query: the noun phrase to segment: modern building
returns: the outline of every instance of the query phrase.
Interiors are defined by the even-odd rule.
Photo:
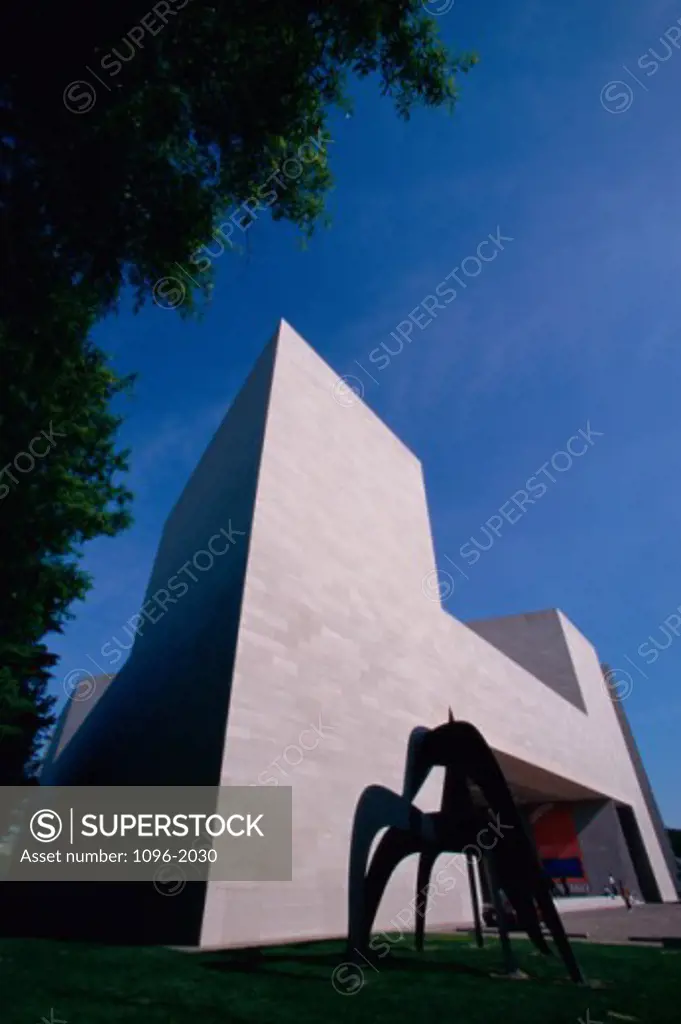
[[[415,726],[438,726],[449,712],[476,725],[492,747],[534,831],[546,870],[576,892],[601,894],[611,873],[648,901],[676,901],[673,858],[620,701],[614,699],[594,647],[559,609],[463,624],[442,607],[421,463],[290,326],[282,321],[190,478],[163,531],[130,658],[115,678],[100,680],[92,699],[69,704],[42,777],[51,784],[291,785],[294,821],[293,880],[289,883],[217,883],[190,887],[175,899],[161,899],[150,885],[103,886],[93,898],[61,883],[61,932],[209,947],[344,935],[345,929],[349,833],[358,796],[372,782],[401,791],[408,737]],[[417,866],[410,859],[394,875],[377,919],[378,930],[409,926]],[[472,919],[463,873],[458,884],[430,901],[427,924],[433,929]],[[422,810],[439,807],[442,774],[434,773],[421,794]]]

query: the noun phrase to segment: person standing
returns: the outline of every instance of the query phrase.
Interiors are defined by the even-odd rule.
[[[628,911],[632,911],[632,902],[631,895],[627,887],[626,888],[620,879],[619,886],[619,891],[624,901]]]

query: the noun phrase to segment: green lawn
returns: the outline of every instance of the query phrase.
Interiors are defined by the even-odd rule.
[[[222,953],[187,954],[160,948],[121,948],[27,940],[0,940],[0,1003],[3,1024],[40,1024],[41,1019],[87,1024],[124,1021],[139,1024],[334,1024],[346,1021],[361,1024],[393,1024],[397,1021],[468,1022],[472,1024],[578,1024],[579,1020],[612,1024],[634,1020],[643,1024],[677,1024],[681,1017],[681,953],[651,948],[611,947],[574,943],[580,962],[589,978],[588,987],[571,984],[558,960],[548,961],[534,953],[527,942],[513,941],[522,969],[532,976],[528,981],[493,977],[500,966],[499,944],[488,939],[485,950],[479,951],[463,936],[430,937],[423,955],[414,954],[405,939],[393,945],[394,952],[378,962],[378,971],[365,965],[363,985],[358,986],[359,976],[344,969],[336,973],[336,987],[354,990],[352,995],[339,995],[332,983],[332,974],[343,959],[341,944],[331,942]]]

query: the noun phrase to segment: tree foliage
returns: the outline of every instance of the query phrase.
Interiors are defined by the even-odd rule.
[[[110,400],[130,382],[118,378],[108,366],[104,354],[87,340],[87,323],[82,322],[77,304],[70,310],[57,300],[48,320],[38,318],[16,338],[0,323],[0,459],[3,469],[0,479],[0,563],[3,584],[0,594],[0,781],[15,785],[34,772],[38,743],[45,728],[51,724],[53,699],[47,695],[48,672],[57,660],[41,640],[47,632],[60,631],[70,615],[69,605],[86,594],[91,580],[78,564],[84,542],[97,536],[114,535],[129,522],[129,493],[115,476],[126,467],[126,451],[115,451],[115,435],[119,420],[110,410]]]
[[[231,245],[258,215],[289,220],[308,235],[319,220],[330,185],[327,120],[332,107],[347,107],[348,76],[377,75],[382,91],[405,119],[415,104],[451,105],[456,97],[456,75],[469,69],[476,57],[449,54],[420,0],[238,0],[90,3],[81,0],[13,2],[4,17],[0,98],[1,215],[5,270],[0,302],[0,463],[19,480],[0,501],[4,585],[0,614],[0,781],[18,778],[51,714],[45,687],[55,659],[41,641],[47,631],[61,629],[73,600],[83,596],[90,584],[77,564],[85,540],[122,529],[129,520],[128,495],[118,475],[126,466],[126,454],[116,449],[117,418],[109,410],[110,399],[124,387],[88,336],[94,322],[117,307],[123,289],[132,288],[139,307],[177,265],[198,267],[199,289],[210,290],[210,276],[200,264],[202,247],[218,229]],[[28,473],[12,469],[18,452],[52,423],[63,434]],[[193,307],[190,286],[182,310]]]

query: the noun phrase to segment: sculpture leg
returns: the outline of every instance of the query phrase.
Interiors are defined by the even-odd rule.
[[[583,983],[585,979],[566,934],[562,921],[544,879],[540,878],[535,889],[535,900],[541,912],[544,922],[548,928],[566,967],[572,981],[576,983]]]
[[[500,863],[504,872],[513,871],[507,882],[509,888],[517,887],[522,891],[516,894],[515,904],[518,911],[522,911],[522,915],[518,914],[519,923],[527,930],[530,937],[540,951],[551,954],[551,950],[542,934],[534,934],[540,933],[542,920],[550,934],[572,981],[579,983],[584,981],[583,976],[550,892],[549,883],[539,867],[535,852],[528,844],[523,857],[522,850],[518,850],[512,861],[507,864],[502,859],[502,849],[500,845]]]
[[[551,951],[542,932],[540,919],[535,900],[538,873],[533,870],[531,847],[515,846],[509,838],[505,845],[499,844],[495,851],[495,864],[498,884],[504,891],[515,912],[519,926],[524,929],[535,946],[543,955],[550,956]]]
[[[529,837],[515,804],[507,782],[492,752],[477,729],[468,723],[459,723],[451,726],[456,730],[458,765],[466,765],[466,774],[482,791],[489,808],[494,810],[502,829],[510,829],[510,836],[500,836],[499,863],[510,900],[516,910],[519,922],[540,951],[547,952],[548,947],[542,933],[537,908],[541,911],[545,923],[549,929],[572,980],[578,982],[584,979],[541,872],[534,844]]]
[[[495,867],[491,858],[486,858],[486,867],[488,874],[488,881],[497,918],[499,935],[506,972],[511,976],[519,970],[510,942],[505,911],[503,905]]]
[[[365,879],[364,896],[364,932],[360,936],[360,950],[368,950],[375,917],[388,882],[397,865],[406,857],[420,850],[421,844],[418,838],[409,833],[397,828],[390,828],[380,840],[373,857]]]
[[[353,824],[348,880],[348,950],[359,949],[363,951],[374,919],[367,923],[366,906],[366,882],[367,864],[371,846],[375,837],[383,828],[393,826],[408,830],[413,816],[411,805],[402,797],[383,787],[373,786],[365,790],[358,803]]]
[[[476,943],[479,948],[483,948],[484,942],[482,928],[481,914],[475,875],[474,860],[471,854],[466,854],[468,875],[474,919]]]
[[[415,949],[422,953],[424,945],[425,923],[427,908],[427,890],[435,861],[437,856],[437,852],[425,851],[420,855],[417,876],[415,915]]]

